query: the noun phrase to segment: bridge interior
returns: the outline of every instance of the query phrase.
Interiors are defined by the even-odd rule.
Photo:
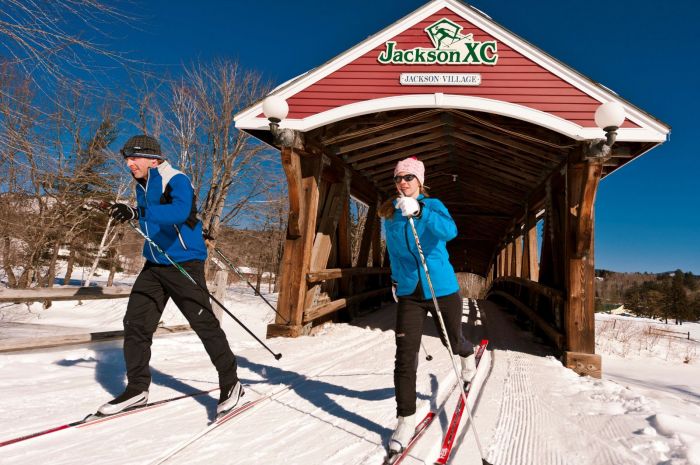
[[[582,372],[599,373],[600,361],[594,354],[594,245],[593,234],[595,193],[601,179],[659,143],[621,141],[601,153],[604,139],[578,140],[548,128],[505,115],[453,108],[416,108],[376,112],[339,120],[302,133],[295,131],[294,142],[280,147],[290,193],[290,218],[278,308],[289,320],[280,319],[268,328],[268,336],[302,334],[312,325],[342,310],[387,293],[387,281],[367,275],[386,275],[388,271],[381,246],[380,221],[376,215],[379,204],[394,194],[393,169],[397,161],[413,155],[425,163],[428,193],[444,202],[458,225],[459,236],[447,245],[454,270],[485,276],[489,294],[521,310],[560,352],[573,354],[571,361]],[[349,257],[348,201],[351,195],[370,205],[356,265]],[[270,130],[248,129],[251,134],[274,145],[275,138]],[[542,222],[542,235],[538,238],[537,223]]]
[[[571,153],[579,146],[578,142],[566,136],[534,124],[501,115],[455,109],[417,109],[381,112],[332,123],[304,134],[306,149],[339,158],[353,170],[353,175],[365,178],[376,190],[380,198],[385,199],[394,194],[393,169],[398,160],[414,155],[426,164],[426,182],[430,195],[444,201],[458,225],[459,235],[450,245],[451,259],[456,270],[486,276],[499,247],[524,224],[528,212],[542,213],[546,205],[546,184],[552,173],[566,165]],[[610,157],[602,164],[602,178],[651,148],[654,143],[617,143]]]

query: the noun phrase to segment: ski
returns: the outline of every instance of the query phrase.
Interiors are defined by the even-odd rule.
[[[81,428],[127,416],[134,414],[143,412],[181,399],[195,397],[213,392],[219,388],[215,388],[209,390],[199,391],[156,401],[137,407],[125,410],[121,412],[111,415],[105,415],[97,413],[90,414],[82,419],[29,434],[0,442],[0,447],[6,446],[60,431],[72,428]]]
[[[429,411],[420,423],[417,425],[413,436],[405,448],[400,452],[394,454],[388,453],[384,461],[384,465],[398,465],[408,454],[417,441],[418,441],[430,425],[436,416],[436,412]]]
[[[465,397],[460,395],[451,420],[443,441],[439,456],[435,463],[437,465],[446,465],[450,457],[465,407],[464,398],[468,397],[472,383],[466,383],[465,388]],[[477,369],[487,345],[489,341],[485,339],[481,341],[475,356],[475,364]]]
[[[156,459],[149,465],[157,465],[165,462],[193,443],[225,423],[240,415],[267,400],[270,400],[276,393],[275,392],[261,396],[251,401],[247,401],[240,405],[235,407],[228,411],[218,415],[216,419],[196,434],[187,440],[179,444]]]

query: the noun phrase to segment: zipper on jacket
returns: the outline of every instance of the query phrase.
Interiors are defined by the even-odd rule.
[[[147,195],[148,191],[148,187],[151,177],[149,168],[149,174],[147,178],[145,187],[137,182],[137,183],[144,191],[144,204],[145,202],[144,210],[148,205],[148,199]],[[150,241],[145,241],[148,245],[154,263],[160,263],[154,251]],[[145,230],[145,234],[150,238],[150,233],[148,229],[148,225],[145,218],[143,222]]]
[[[408,221],[407,219],[404,227],[405,231],[405,237],[407,248],[409,253],[414,259],[416,263],[418,274],[418,282],[421,286],[421,291],[423,288],[423,286],[421,282],[421,265],[419,261],[414,254],[411,249],[408,237],[408,230],[409,226]]]

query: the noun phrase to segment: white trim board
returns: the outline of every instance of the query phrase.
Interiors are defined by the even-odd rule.
[[[303,119],[286,119],[281,123],[281,127],[306,132],[331,123],[366,114],[389,110],[438,108],[471,110],[508,116],[544,127],[577,140],[605,138],[603,129],[584,127],[555,115],[517,104],[479,97],[437,93],[435,94],[416,94],[372,99],[345,105],[328,110]],[[617,131],[617,142],[665,142],[666,135],[647,128],[622,128]],[[239,129],[260,130],[269,130],[269,121],[264,118],[250,118],[236,123]]]
[[[642,127],[633,133],[637,135],[634,141],[664,142],[671,128],[652,117],[603,86],[596,83],[542,51],[496,23],[480,11],[457,0],[434,0],[326,63],[276,88],[270,95],[276,95],[288,99],[334,72],[361,57],[402,32],[411,28],[427,17],[445,8],[460,16],[493,37],[576,88],[600,102],[615,101],[624,106],[627,119]],[[364,114],[368,111],[356,112],[356,105],[373,107],[372,102],[388,102],[395,96],[384,99],[377,99],[356,103],[333,109],[302,119],[286,119],[283,126],[304,131],[343,119],[337,115]],[[267,129],[267,121],[257,117],[262,111],[262,100],[235,115],[236,127],[242,129]],[[552,127],[562,127],[567,124],[582,127],[550,114],[551,120],[541,116],[531,122],[548,121],[553,124],[555,118],[563,122]],[[404,108],[419,108],[407,101],[407,107],[375,107],[374,111]],[[591,131],[584,131],[571,129],[557,132],[569,135],[575,133],[587,134]],[[517,118],[522,112],[510,111],[509,115]],[[493,109],[497,107],[496,100],[491,100]],[[650,139],[638,139],[648,133]],[[632,129],[621,129],[620,132],[628,132]],[[436,108],[435,104],[423,108]],[[597,131],[602,134],[597,128],[585,128]],[[465,108],[463,105],[450,108]],[[260,120],[266,121],[261,126]]]

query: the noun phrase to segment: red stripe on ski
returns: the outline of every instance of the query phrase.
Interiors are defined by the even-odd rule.
[[[457,434],[465,406],[464,399],[463,397],[468,397],[471,386],[471,382],[465,391],[465,396],[459,396],[458,403],[453,414],[450,424],[445,435],[438,459],[435,461],[436,465],[446,465],[450,457]],[[489,344],[487,339],[482,340],[475,356],[475,364],[477,369],[487,345]]]
[[[207,394],[218,389],[218,388],[202,391],[198,391],[190,394],[186,394],[153,402],[134,409],[112,415],[90,419],[90,416],[83,419],[19,437],[0,442],[0,447],[2,447],[49,434],[71,428],[80,428],[89,426],[118,418],[145,411],[163,405],[167,403],[186,398]]]
[[[415,444],[420,438],[427,429],[432,422],[436,416],[436,413],[432,411],[429,411],[420,423],[417,425],[413,436],[406,447],[398,454],[396,455],[396,459],[393,459],[386,463],[393,465],[398,465],[408,454]]]
[[[0,447],[9,445],[26,440],[47,434],[55,432],[75,426],[75,422],[70,424],[67,424],[45,430],[20,437],[0,442]]]
[[[247,402],[240,406],[235,408],[222,416],[215,421],[216,425],[218,426],[224,423],[240,414],[258,404],[265,400],[269,399],[270,395],[266,395],[252,401]]]

